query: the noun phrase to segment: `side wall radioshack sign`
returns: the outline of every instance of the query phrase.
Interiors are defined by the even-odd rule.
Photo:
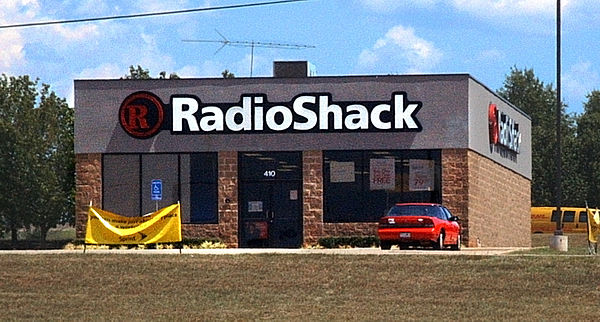
[[[521,133],[519,129],[519,124],[514,121],[508,114],[499,111],[496,104],[490,103],[488,109],[488,118],[490,142],[492,144],[502,146],[516,153],[520,153],[521,139]]]
[[[169,105],[164,104],[157,96],[149,92],[137,92],[128,96],[122,103],[119,110],[119,120],[122,127],[130,136],[142,139],[149,138],[157,134],[163,129],[175,134],[279,133],[357,132],[418,132],[423,129],[416,116],[422,106],[421,101],[410,101],[405,92],[393,92],[389,101],[350,102],[344,101],[335,101],[330,93],[321,93],[301,94],[295,97],[289,102],[269,102],[266,94],[243,94],[238,103],[205,103],[198,97],[191,95],[171,95]]]

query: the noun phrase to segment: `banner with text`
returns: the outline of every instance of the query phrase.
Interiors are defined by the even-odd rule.
[[[140,217],[128,217],[119,215],[90,206],[88,214],[88,219],[85,239],[85,243],[90,244],[144,244],[161,243],[178,242],[182,241],[181,226],[181,213],[179,204],[174,204],[147,215]]]

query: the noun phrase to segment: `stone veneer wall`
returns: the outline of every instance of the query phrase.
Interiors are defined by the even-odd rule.
[[[482,247],[508,246],[531,247],[531,181],[512,171],[499,165],[491,160],[482,156],[475,152],[468,151],[469,185],[469,232],[471,239],[471,246],[474,238]]]
[[[452,214],[459,217],[462,228],[462,240],[464,245],[469,245],[469,222],[468,199],[469,188],[468,183],[468,167],[467,150],[463,149],[451,149],[449,150],[442,150],[441,162],[442,190],[442,204],[448,208]]]
[[[482,247],[510,246],[531,247],[530,228],[531,182],[526,178],[472,151],[464,149],[442,150],[442,196],[443,202],[452,213],[460,217],[463,230],[463,242],[470,247],[484,246]]]
[[[303,241],[304,245],[316,245],[318,241],[323,235],[323,162],[322,151],[304,151],[303,154],[303,227]]]
[[[185,238],[218,238],[229,247],[238,247],[238,169],[238,159],[237,152],[231,151],[218,152],[218,224],[186,224],[182,225],[182,233]]]
[[[102,158],[101,154],[76,154],[76,186],[75,209],[75,218],[76,238],[81,239],[85,238],[85,233],[87,221],[88,210],[90,202],[94,205],[101,206],[102,198]]]

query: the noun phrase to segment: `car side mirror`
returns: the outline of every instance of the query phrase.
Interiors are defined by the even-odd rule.
[[[451,216],[449,220],[452,221],[458,222],[459,221],[459,217],[457,216]]]

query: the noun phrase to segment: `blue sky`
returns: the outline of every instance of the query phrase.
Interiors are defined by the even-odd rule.
[[[216,53],[220,46],[214,43],[187,43],[184,39],[220,40],[217,30],[232,41],[272,42],[315,46],[317,48],[297,50],[289,49],[255,48],[253,76],[271,76],[273,60],[309,60],[316,68],[317,75],[456,73],[469,73],[493,90],[501,87],[511,67],[532,68],[543,82],[556,84],[555,0],[310,0],[303,2],[248,8],[133,19],[9,29],[0,29],[0,73],[11,75],[29,75],[48,85],[73,105],[73,79],[118,78],[127,74],[129,65],[140,65],[150,70],[151,76],[157,76],[160,71],[175,72],[182,77],[218,77],[225,68],[241,77],[248,77],[250,73],[251,48],[226,47]],[[596,0],[563,0],[563,72],[563,100],[569,105],[568,112],[580,113],[587,94],[600,86],[600,2]],[[39,21],[71,19],[152,12],[259,2],[266,0],[122,0],[1,0],[0,5],[0,25]]]

